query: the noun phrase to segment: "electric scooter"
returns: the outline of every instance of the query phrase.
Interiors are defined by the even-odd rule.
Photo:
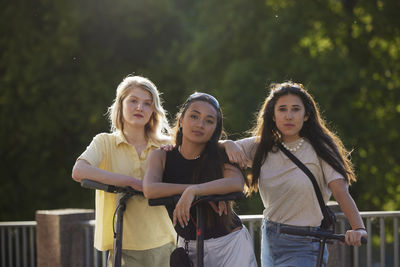
[[[196,218],[197,224],[196,239],[196,267],[203,267],[204,265],[203,256],[204,258],[204,218],[203,209],[200,208],[199,203],[207,201],[207,202],[212,201],[216,202],[223,201],[239,200],[245,197],[242,192],[234,192],[229,194],[219,195],[215,195],[201,196],[197,198],[193,201],[192,208],[195,207],[196,209]],[[176,195],[170,197],[154,199],[149,199],[149,206],[167,205],[171,205],[175,206],[180,199],[180,195]]]
[[[132,196],[137,195],[142,195],[143,197],[143,192],[135,190],[130,187],[120,187],[112,185],[109,185],[86,179],[81,180],[81,186],[85,188],[100,190],[111,193],[122,193],[122,196],[119,200],[118,205],[115,211],[113,221],[114,222],[113,227],[114,238],[113,251],[113,267],[121,267],[122,247],[123,219],[124,212],[126,208],[126,203]]]

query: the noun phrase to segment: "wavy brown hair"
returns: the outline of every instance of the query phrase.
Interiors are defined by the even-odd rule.
[[[261,167],[267,158],[270,151],[274,152],[278,152],[277,144],[282,141],[280,133],[273,119],[274,115],[274,107],[280,97],[289,94],[298,96],[302,101],[305,108],[305,113],[308,118],[304,123],[299,135],[307,139],[311,144],[319,157],[325,161],[344,177],[349,184],[356,179],[352,163],[349,158],[350,154],[336,134],[329,130],[324,120],[321,116],[317,105],[311,95],[307,92],[302,84],[289,81],[288,82],[271,84],[270,89],[270,94],[265,100],[257,116],[257,123],[252,132],[253,136],[257,136],[257,147],[254,158],[252,168],[252,177],[250,183],[251,189],[257,190]]]

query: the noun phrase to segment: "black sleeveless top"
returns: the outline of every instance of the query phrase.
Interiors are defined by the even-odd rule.
[[[198,159],[190,160],[185,159],[180,153],[176,147],[175,149],[166,153],[166,158],[162,181],[166,183],[187,184],[193,184],[192,177]],[[196,224],[196,208],[190,208],[191,219],[185,229],[181,227],[179,223],[176,224],[175,229],[178,235],[189,240],[196,240],[196,228],[193,223],[193,219]],[[205,223],[204,239],[217,238],[226,235],[230,233],[222,223],[217,223],[210,229],[207,228]],[[232,219],[231,228],[233,229],[242,225],[240,218],[232,210]],[[175,205],[166,205],[166,208],[172,221]],[[199,206],[209,206],[209,203],[200,203]],[[214,216],[219,216],[216,212]]]

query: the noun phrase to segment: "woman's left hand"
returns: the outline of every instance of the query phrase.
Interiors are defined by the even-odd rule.
[[[233,141],[229,140],[225,140],[223,144],[227,155],[229,159],[229,161],[233,163],[237,163],[242,169],[245,169],[251,163],[250,161],[247,157],[242,148]]]
[[[195,197],[195,188],[194,186],[190,186],[185,189],[180,198],[177,204],[173,213],[173,225],[175,226],[177,222],[177,220],[183,229],[188,223],[190,218],[190,208],[193,201]]]
[[[367,238],[367,234],[366,230],[362,229],[357,229],[359,230],[348,230],[345,235],[345,240],[347,245],[357,246],[361,246],[361,237],[363,237]]]
[[[167,152],[172,151],[175,147],[174,145],[168,144],[162,144],[160,147],[160,149]]]
[[[213,210],[221,216],[223,214],[227,215],[227,205],[225,201],[219,201],[218,204],[218,208],[214,201],[209,201],[209,203]]]

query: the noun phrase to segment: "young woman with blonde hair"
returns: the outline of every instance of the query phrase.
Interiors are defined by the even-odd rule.
[[[90,144],[78,158],[73,168],[72,176],[75,181],[79,182],[83,179],[88,179],[107,184],[125,187],[129,186],[136,190],[142,191],[142,181],[145,171],[147,157],[152,150],[169,140],[169,135],[170,130],[157,88],[149,79],[138,76],[127,76],[118,86],[113,104],[109,107],[108,112],[111,125],[111,133],[101,133],[95,136]],[[124,225],[122,251],[122,266],[169,266],[169,255],[174,248],[175,236],[174,230],[164,207],[150,207],[147,200],[142,196],[134,196],[128,200],[123,222]],[[102,251],[109,250],[112,256],[113,240],[113,218],[118,196],[102,191],[96,190],[96,212],[95,247]],[[109,267],[112,263],[110,255],[109,260]]]

